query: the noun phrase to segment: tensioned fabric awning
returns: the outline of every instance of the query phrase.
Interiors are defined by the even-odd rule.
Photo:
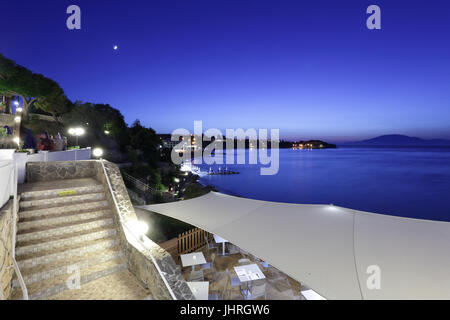
[[[370,213],[329,205],[310,205],[270,202],[237,197],[215,192],[211,192],[203,196],[193,199],[170,203],[142,206],[140,208],[168,216],[196,226],[224,238],[269,263],[298,281],[308,286],[327,299],[450,299],[450,223],[406,218]]]

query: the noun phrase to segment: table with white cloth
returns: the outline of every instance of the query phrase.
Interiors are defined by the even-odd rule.
[[[204,256],[202,252],[193,252],[195,253],[184,254],[180,255],[182,265],[184,266],[182,267],[192,266],[192,270],[194,270],[195,265],[198,265],[206,263],[205,257]]]
[[[247,265],[243,265],[234,267],[234,269],[238,277],[241,282],[246,284],[246,289],[242,290],[241,292],[245,295],[249,294],[248,293],[249,286],[247,285],[252,281],[257,280],[261,280],[266,278],[262,271],[261,270],[257,265],[258,264],[249,264]]]

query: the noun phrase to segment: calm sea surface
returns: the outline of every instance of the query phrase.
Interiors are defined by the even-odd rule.
[[[220,192],[251,198],[273,201],[312,204],[332,204],[364,211],[415,218],[450,221],[450,148],[358,148],[342,147],[337,149],[315,150],[302,150],[280,149],[280,165],[278,174],[271,176],[261,176],[259,165],[226,165],[227,170],[240,171],[239,175],[209,175],[201,177],[200,183],[214,185]],[[204,170],[217,170],[219,165],[203,165],[197,165]],[[220,165],[222,170],[226,166]]]

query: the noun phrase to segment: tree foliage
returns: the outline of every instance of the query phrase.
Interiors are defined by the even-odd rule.
[[[156,133],[153,129],[142,126],[139,120],[136,120],[133,124],[129,129],[130,145],[133,149],[142,151],[138,155],[138,160],[149,163],[151,165],[156,165],[156,161],[158,161],[160,155],[159,151],[160,139]]]
[[[56,82],[40,74],[34,73],[28,69],[15,63],[14,61],[7,58],[0,54],[0,94],[8,96],[12,95],[21,97],[23,102],[23,109],[24,115],[27,115],[31,105],[37,101],[40,101],[40,107],[50,110],[53,103],[49,102],[56,99],[60,99],[60,95],[64,96],[64,92]]]

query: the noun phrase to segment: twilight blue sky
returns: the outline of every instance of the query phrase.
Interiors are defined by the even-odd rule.
[[[60,83],[70,99],[109,104],[121,110],[129,124],[136,119],[162,133],[181,127],[193,130],[193,120],[203,120],[204,128],[279,128],[282,138],[316,138],[334,141],[357,140],[383,134],[399,133],[429,138],[450,138],[450,1],[376,1],[354,0],[313,1],[188,0],[126,0],[56,0],[52,1],[2,0],[0,6],[1,53],[36,72],[42,73]],[[71,4],[80,5],[82,13],[82,30],[70,31],[66,28],[66,7]],[[371,4],[380,5],[382,14],[382,30],[371,31],[366,28],[366,7]],[[113,45],[119,45],[119,50],[113,51]]]

